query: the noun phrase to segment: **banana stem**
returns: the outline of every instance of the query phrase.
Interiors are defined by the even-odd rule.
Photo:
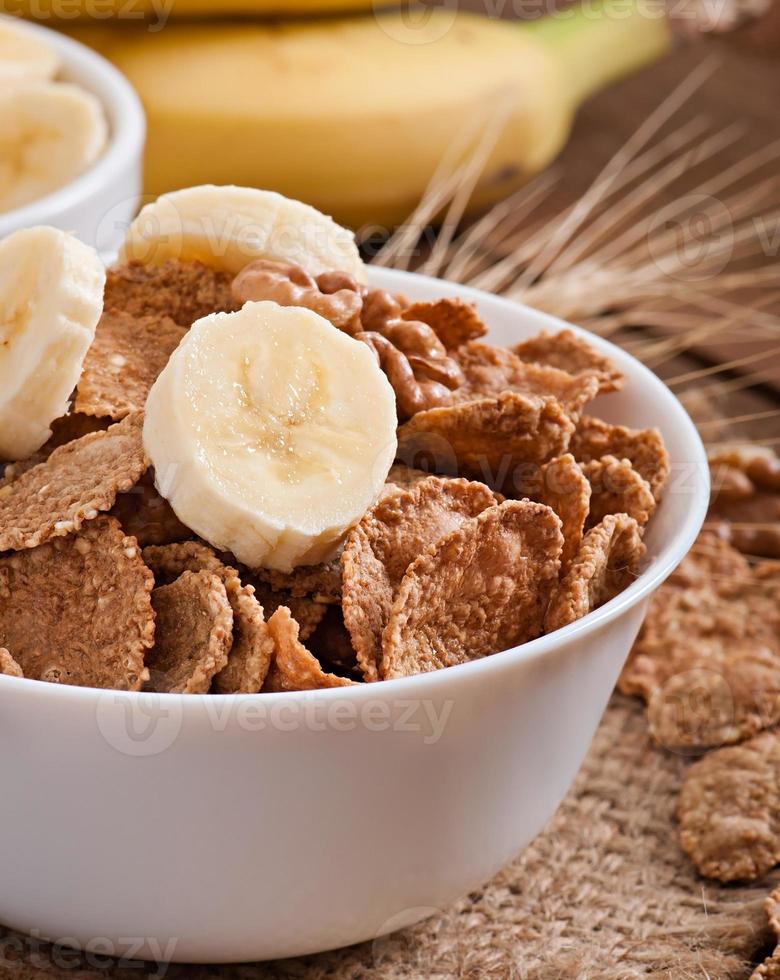
[[[521,29],[547,47],[561,65],[566,81],[564,89],[572,98],[572,109],[598,89],[660,57],[670,48],[671,33],[660,4],[651,0],[584,0],[575,6],[523,24]]]

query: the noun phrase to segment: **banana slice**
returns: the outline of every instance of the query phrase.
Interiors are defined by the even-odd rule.
[[[362,282],[366,282],[366,273],[352,233],[312,207],[274,192],[235,186],[201,185],[165,194],[143,208],[130,227],[120,255],[121,260],[157,264],[169,259],[198,260],[227,272],[236,273],[256,258],[270,258],[299,265],[312,275],[334,270],[347,272]]]
[[[169,501],[180,520],[218,549],[230,551],[247,566],[289,571],[296,565],[317,563],[329,559],[346,532],[377,499],[395,455],[397,423],[393,390],[368,347],[343,333],[313,311],[266,302],[248,302],[239,312],[206,316],[192,326],[152,388],[146,406],[144,445],[154,465],[158,491]]]
[[[42,41],[29,30],[20,29],[3,19],[0,23],[0,91],[7,86],[27,82],[45,81],[53,78],[60,68],[60,58],[52,46]]]
[[[96,159],[106,145],[107,125],[100,102],[90,93],[74,85],[63,83],[41,82],[14,88],[0,94],[0,212],[16,208],[42,197],[75,179]]]
[[[51,434],[50,423],[65,414],[70,396],[80,376],[83,361],[95,334],[95,328],[102,311],[105,269],[96,252],[70,235],[55,228],[42,226],[15,232],[0,242],[0,458],[10,461],[25,458],[41,447]]]

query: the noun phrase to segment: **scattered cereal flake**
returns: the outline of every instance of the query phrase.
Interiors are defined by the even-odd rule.
[[[144,408],[149,391],[186,332],[185,328],[180,326],[168,317],[155,315],[139,317],[115,310],[107,310],[103,314],[97,326],[94,340],[87,354],[76,392],[75,405],[76,412],[89,416],[108,417],[119,421],[133,411]]]
[[[257,693],[261,688],[268,672],[273,652],[273,645],[263,608],[257,600],[253,586],[242,584],[238,571],[222,562],[210,547],[195,540],[181,543],[146,547],[143,552],[144,560],[154,573],[157,582],[171,583],[186,571],[194,572],[207,571],[217,576],[223,584],[233,615],[233,639],[226,665],[214,677],[214,687],[220,693]]]
[[[561,575],[565,574],[578,551],[582,539],[585,523],[590,510],[591,486],[579,465],[571,454],[566,454],[552,460],[541,467],[538,492],[534,497],[551,508],[561,518],[564,540],[561,561]]]
[[[779,943],[772,955],[765,960],[751,975],[750,980],[780,980],[780,887],[776,887],[769,895],[765,901],[764,906],[768,921]]]
[[[777,732],[764,732],[739,745],[718,749],[690,767],[683,782],[678,807],[678,814],[681,826],[681,843],[701,874],[725,882],[758,878],[780,861],[780,737]]]
[[[656,500],[647,481],[636,471],[629,460],[608,455],[582,464],[582,470],[591,487],[590,512],[588,519],[588,527],[596,525],[607,515],[622,513],[634,518],[640,527],[646,525],[656,508]]]
[[[739,742],[780,720],[780,568],[751,570],[741,555],[724,542],[705,532],[675,574],[657,591],[618,685],[624,693],[639,695],[647,700],[651,732],[662,745],[676,749],[699,749]]]
[[[387,623],[398,588],[410,564],[427,548],[486,509],[496,505],[495,496],[484,484],[457,479],[443,479],[432,476],[405,491],[379,501],[349,533],[342,557],[343,577],[343,607],[344,619],[366,680],[377,681],[382,648],[382,634]]]
[[[21,678],[24,677],[22,669],[6,648],[0,648],[0,674]]]
[[[611,424],[591,416],[582,416],[571,439],[570,450],[579,461],[586,462],[609,455],[619,459],[628,458],[636,471],[647,481],[656,500],[660,500],[663,488],[668,478],[670,466],[669,459],[660,431],[656,428],[639,430]]]
[[[124,535],[117,521],[106,515],[89,522],[79,533],[0,558],[0,644],[9,650],[27,678],[91,687],[137,691],[148,677],[144,664],[144,652],[154,644],[154,619],[150,598],[154,578],[143,563],[134,540]]]
[[[133,261],[108,270],[104,298],[104,309],[117,309],[134,316],[166,316],[188,329],[194,321],[213,312],[230,312],[236,308],[231,293],[232,276],[212,269],[197,261],[170,260],[156,267]]]
[[[126,533],[136,538],[140,546],[162,545],[183,541],[193,536],[191,530],[178,519],[170,505],[157,491],[154,484],[154,471],[150,468],[135,486],[117,496],[116,502],[110,513],[120,521]]]
[[[511,349],[521,360],[560,369],[574,376],[592,375],[598,379],[600,394],[622,389],[625,383],[625,376],[608,357],[599,353],[592,345],[569,329],[555,333],[544,331],[522,343],[516,345]]]
[[[315,656],[302,645],[299,638],[299,626],[287,607],[281,605],[270,618],[269,627],[275,646],[273,669],[264,690],[269,691],[298,691],[351,686],[356,682],[324,671]]]
[[[728,541],[745,554],[771,558],[780,558],[780,459],[767,447],[754,447],[747,445],[732,445],[710,455],[710,468],[713,496],[708,516],[709,520],[722,522]]]
[[[528,396],[554,397],[570,415],[578,415],[584,405],[598,394],[598,380],[592,375],[576,377],[556,368],[523,362],[508,349],[478,342],[470,342],[457,352],[457,357],[464,375],[464,382],[455,393],[456,400],[461,402],[499,395],[503,392],[512,391]]]
[[[105,431],[90,434],[55,450],[46,460],[0,488],[0,551],[35,547],[52,537],[68,535],[101,512],[111,509],[118,493],[127,490],[137,482],[148,466],[142,443],[143,413],[135,413]]]
[[[621,592],[636,577],[638,565],[646,551],[637,522],[625,514],[607,515],[602,522],[587,532],[567,573],[553,591],[544,624],[545,632],[549,633],[577,620]]]
[[[439,339],[448,350],[455,350],[469,341],[477,339],[487,333],[487,326],[477,313],[474,305],[457,298],[442,298],[434,301],[417,302],[406,308],[402,314],[403,319],[420,321],[431,326]]]
[[[327,562],[309,566],[298,566],[288,573],[262,568],[253,571],[253,576],[277,592],[285,593],[294,598],[310,598],[321,604],[339,604],[341,600],[341,565],[340,554]],[[283,600],[280,604],[290,605]]]
[[[387,627],[384,632],[381,677],[396,678],[475,660],[535,638],[541,631],[545,605],[550,588],[557,579],[563,539],[559,519],[548,506],[526,501],[509,501],[486,510],[431,546],[410,565],[399,587]]]
[[[505,392],[497,397],[419,412],[398,429],[398,457],[408,465],[425,460],[438,472],[461,472],[494,486],[501,486],[512,478],[514,467],[528,463],[540,464],[566,451],[575,425],[558,401],[525,396],[514,392]]]
[[[208,692],[214,677],[227,663],[232,637],[233,616],[224,585],[216,574],[206,571],[185,571],[173,583],[155,588],[151,596],[156,619],[155,645],[146,658],[150,673],[149,689],[161,693],[203,694]]]

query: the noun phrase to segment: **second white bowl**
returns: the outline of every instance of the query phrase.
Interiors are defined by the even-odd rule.
[[[134,89],[123,75],[106,60],[85,46],[53,30],[0,14],[0,19],[12,22],[14,27],[34,34],[58,51],[64,67],[58,78],[75,83],[94,94],[102,103],[109,126],[109,141],[103,153],[90,169],[62,188],[21,208],[0,214],[0,239],[18,229],[44,224],[70,231],[105,255],[114,253],[123,239],[125,231],[137,210],[141,191],[145,126],[144,112]]]

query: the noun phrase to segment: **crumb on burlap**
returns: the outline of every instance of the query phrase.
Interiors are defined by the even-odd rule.
[[[701,874],[725,882],[756,879],[780,861],[780,735],[768,730],[739,745],[717,749],[689,768],[682,786],[678,807],[681,843]]]

